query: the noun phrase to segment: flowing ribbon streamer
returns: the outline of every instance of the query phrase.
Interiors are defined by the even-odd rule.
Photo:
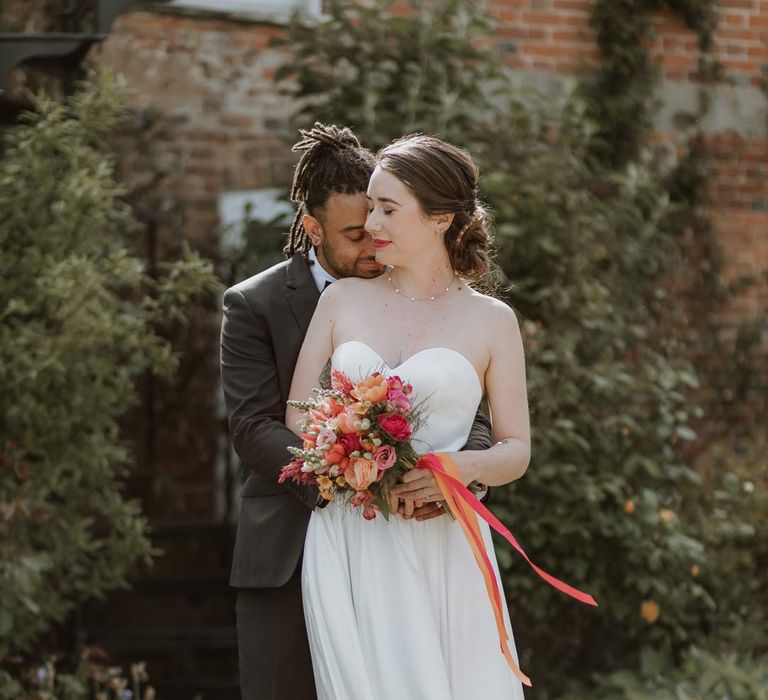
[[[526,686],[531,686],[531,681],[520,669],[510,652],[508,644],[509,639],[503,619],[503,608],[498,583],[484,544],[480,530],[477,515],[481,516],[489,525],[506,539],[524,558],[538,575],[554,587],[572,597],[586,604],[598,606],[593,597],[561,581],[534,564],[513,535],[466,487],[461,481],[457,467],[451,458],[445,454],[431,453],[422,456],[416,466],[431,470],[442,493],[448,509],[461,526],[469,543],[484,579],[495,617],[500,640],[501,650],[514,674]]]

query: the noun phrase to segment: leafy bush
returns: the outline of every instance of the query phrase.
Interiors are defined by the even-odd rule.
[[[502,120],[474,150],[481,155],[486,173],[482,187],[497,217],[500,265],[513,284],[506,297],[524,320],[534,436],[534,458],[526,477],[509,489],[497,490],[494,501],[498,512],[517,527],[545,568],[560,571],[590,589],[602,605],[597,611],[583,609],[530,579],[512,556],[500,552],[512,608],[523,640],[535,629],[535,637],[522,648],[535,654],[531,664],[566,677],[581,669],[611,668],[631,662],[639,647],[668,640],[683,644],[700,625],[709,596],[689,571],[704,556],[704,546],[691,526],[675,515],[684,485],[699,483],[698,474],[677,457],[677,444],[695,436],[688,424],[694,417],[685,392],[699,383],[692,368],[670,341],[653,301],[666,295],[661,279],[668,266],[685,264],[663,226],[672,209],[650,154],[621,171],[600,173],[588,159],[592,129],[579,98],[567,94],[560,103],[538,111],[514,96],[506,107],[513,118]]]
[[[184,259],[166,266],[159,282],[148,279],[142,261],[130,252],[138,228],[128,207],[119,201],[123,189],[114,181],[114,165],[105,142],[119,125],[124,111],[122,88],[116,79],[106,76],[62,103],[42,96],[35,100],[35,110],[6,133],[0,169],[0,374],[0,657],[32,648],[38,634],[85,599],[125,584],[127,574],[138,560],[150,558],[151,550],[138,504],[121,497],[121,478],[130,457],[121,441],[117,420],[135,402],[135,380],[146,371],[171,374],[177,358],[161,331],[169,320],[182,318],[184,306],[217,288],[210,264],[188,251]]]
[[[0,670],[0,700],[98,700],[155,700],[156,691],[149,683],[150,679],[143,662],[131,664],[127,675],[121,666],[109,666],[109,655],[103,648],[90,646],[82,649],[76,666],[72,673],[62,672],[63,663],[54,656],[35,663],[26,662],[14,657],[5,660],[5,664],[11,671]]]
[[[585,693],[570,693],[562,700],[712,700],[716,698],[726,700],[768,700],[768,656],[754,657],[723,653],[711,653],[694,647],[689,650],[679,664],[673,666],[668,655],[649,649],[644,650],[641,656],[641,668],[640,672],[618,671],[601,679]]]
[[[741,655],[768,654],[768,589],[765,585],[765,577],[768,570],[768,539],[764,536],[768,529],[768,448],[764,439],[746,443],[743,439],[730,444],[720,443],[710,446],[702,472],[702,488],[682,493],[681,516],[694,523],[705,546],[706,557],[702,564],[700,574],[701,582],[711,594],[713,606],[702,643],[718,640],[719,648]]]

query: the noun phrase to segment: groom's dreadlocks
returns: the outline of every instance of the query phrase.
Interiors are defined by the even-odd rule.
[[[348,128],[316,122],[310,130],[300,130],[301,139],[292,147],[292,151],[302,153],[296,168],[291,191],[291,201],[297,205],[297,211],[291,226],[284,252],[288,257],[299,251],[306,257],[312,244],[303,228],[302,219],[305,214],[316,215],[317,211],[323,208],[331,194],[354,194],[365,192],[375,164],[373,154],[361,146],[357,138]]]

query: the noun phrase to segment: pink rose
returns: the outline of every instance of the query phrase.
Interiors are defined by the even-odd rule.
[[[335,432],[327,428],[321,429],[316,438],[316,446],[321,447],[327,444],[332,446],[336,441],[336,436]]]
[[[344,477],[347,483],[354,489],[359,491],[367,489],[376,479],[378,475],[378,468],[373,461],[358,457],[351,457],[344,473]]]
[[[411,401],[401,390],[390,390],[387,397],[394,409],[405,414],[411,410]]]
[[[388,377],[387,381],[388,391],[402,391],[404,385],[402,379],[396,375],[392,375]]]
[[[381,470],[386,470],[395,464],[397,457],[395,450],[392,446],[386,445],[382,445],[376,449],[373,455],[373,459],[377,466]]]
[[[397,440],[404,440],[410,438],[412,434],[412,430],[410,422],[405,418],[398,414],[386,414],[378,417],[377,421],[381,429]]]
[[[361,444],[358,435],[351,433],[345,433],[339,436],[338,441],[344,448],[347,454],[348,455],[355,451],[361,451]]]

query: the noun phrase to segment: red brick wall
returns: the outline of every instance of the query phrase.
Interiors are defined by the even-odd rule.
[[[516,48],[508,62],[515,67],[544,69],[560,72],[576,71],[585,67],[594,67],[600,58],[590,21],[593,4],[591,0],[495,0],[491,5],[491,12],[501,22],[498,35],[502,42],[512,42]],[[768,60],[768,2],[764,0],[721,0],[720,19],[713,54],[732,75],[742,76],[758,88],[766,75],[764,66]],[[661,11],[655,17],[654,28],[657,35],[650,45],[653,55],[662,61],[664,78],[673,81],[689,80],[695,72],[698,54],[698,42],[695,33],[688,29],[680,16],[670,11]]]
[[[166,185],[167,193],[183,203],[183,229],[190,239],[215,253],[218,236],[217,198],[222,191],[254,189],[284,183],[290,175],[290,151],[282,141],[284,119],[290,106],[275,91],[272,79],[280,54],[268,48],[271,37],[282,32],[277,27],[140,12],[125,14],[117,21],[109,38],[93,55],[97,63],[114,66],[125,74],[130,85],[135,88],[134,105],[151,111],[168,126],[154,141],[155,150],[174,158],[175,172]],[[121,163],[127,179],[136,174],[135,162],[142,154],[127,148]]]

